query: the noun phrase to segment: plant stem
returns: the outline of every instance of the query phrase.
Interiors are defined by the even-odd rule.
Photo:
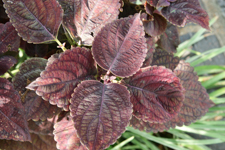
[[[14,76],[8,69],[7,73],[13,78]]]
[[[59,46],[63,51],[66,51],[67,50],[61,42],[57,39],[55,39],[55,40]]]

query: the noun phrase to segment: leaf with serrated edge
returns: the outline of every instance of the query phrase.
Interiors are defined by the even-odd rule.
[[[45,71],[42,72],[39,78],[38,78],[25,88],[27,88],[33,90],[35,90],[37,94],[43,98],[44,100],[48,101],[52,104],[64,109],[64,110],[68,111],[69,102],[67,101],[70,99],[74,89],[80,81],[90,78],[96,74],[96,69],[94,61],[90,50],[84,48],[76,47],[78,48],[73,48],[62,53],[58,56],[54,55],[56,57],[51,57],[51,62],[46,66]]]
[[[63,12],[62,8],[56,0],[3,0],[4,4],[4,6],[9,17],[11,22],[18,32],[18,33],[23,39],[24,40],[30,43],[34,43],[34,44],[52,41],[55,41],[57,36],[58,30],[61,23],[62,22]]]
[[[10,56],[2,56],[4,57],[0,57],[0,75],[2,75],[10,69],[13,65],[17,63],[17,61],[14,57]]]
[[[54,126],[54,133],[53,131],[55,141],[57,142],[57,148],[61,150],[87,150],[87,148],[80,143],[80,140],[77,135],[77,132],[74,127],[74,124],[70,116],[66,117],[64,117],[61,121],[56,123]]]
[[[102,68],[111,72],[117,76],[124,77],[130,76],[139,70],[145,58],[147,51],[146,41],[144,35],[145,35],[142,24],[140,20],[140,14],[137,14],[131,18],[129,17],[117,20],[109,24],[102,28],[102,29],[95,38],[93,44],[92,50],[94,58],[98,64]]]
[[[119,136],[125,131],[125,127],[129,124],[129,121],[132,115],[132,105],[130,101],[130,96],[128,91],[125,86],[118,84],[114,83],[104,84],[98,81],[94,80],[90,80],[88,81],[83,81],[75,90],[71,99],[71,103],[70,108],[72,118],[75,123],[75,127],[77,131],[77,133],[80,138],[82,143],[87,146],[91,150],[99,150],[104,149],[115,142]]]
[[[27,123],[24,112],[24,108],[21,102],[19,94],[13,87],[13,85],[7,80],[3,78],[0,78],[0,127],[0,139],[5,139],[10,140],[10,139],[18,141],[30,141],[31,139]]]
[[[65,11],[63,20],[63,24],[72,36],[73,38],[77,38],[73,36],[75,36],[77,31],[77,36],[81,37],[82,43],[82,44],[87,45],[91,45],[93,41],[94,38],[93,38],[104,25],[116,19],[117,19],[119,13],[120,5],[120,0],[68,0],[59,0],[59,1],[65,9],[64,8]],[[93,32],[93,36],[91,35]]]
[[[207,29],[210,30],[209,25],[209,19],[208,15],[204,9],[202,9],[200,5],[198,0],[177,0],[176,2],[172,3],[171,3],[169,7],[164,7],[161,11],[162,15],[170,22],[175,25],[183,27],[189,22],[193,22],[198,24]]]
[[[175,117],[178,113],[183,103],[184,97],[184,93],[183,95],[184,90],[182,86],[178,77],[170,70],[160,66],[159,67],[155,66],[150,67],[142,68],[133,76],[125,79],[121,82],[127,86],[130,92],[131,96],[131,101],[134,107],[133,115],[145,121],[163,123]]]
[[[8,22],[5,24],[0,23],[0,54],[3,53],[7,52],[8,51],[18,51],[18,50],[20,43],[20,38],[17,33],[17,32],[11,23],[12,22]]]
[[[159,48],[156,48],[154,54],[153,52],[153,57],[152,64],[150,65],[165,66],[167,68],[172,69],[170,70],[174,70],[177,66],[179,63],[179,57],[174,57],[173,53],[170,53],[166,51]]]

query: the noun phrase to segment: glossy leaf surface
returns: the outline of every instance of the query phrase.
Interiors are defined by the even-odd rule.
[[[74,127],[74,124],[71,118],[72,117],[65,117],[59,122],[57,122],[54,126],[54,133],[53,131],[55,141],[57,142],[57,148],[61,150],[87,150],[87,148],[80,143],[80,139],[78,138],[77,133]]]
[[[13,65],[17,63],[17,61],[14,57],[10,56],[2,56],[4,57],[0,57],[0,75],[2,75],[10,69]]]
[[[201,8],[201,7],[198,0],[177,0],[176,2],[172,3],[171,3],[169,7],[166,7],[161,10],[162,15],[170,22],[175,25],[183,27],[189,22],[193,22],[196,23],[209,30],[209,18],[205,10]]]
[[[87,45],[91,45],[94,38],[93,38],[104,25],[116,19],[119,13],[120,5],[120,0],[97,0],[99,1],[93,0],[60,0],[63,6],[65,11],[63,21],[64,25],[69,31],[73,38],[77,34],[81,38],[82,42],[82,44]],[[93,36],[91,35],[93,32]]]
[[[0,140],[0,149],[13,150],[57,150],[56,146],[56,142],[54,140],[53,136],[45,135],[40,135],[31,133],[32,143],[28,142],[21,142],[10,140]]]
[[[131,75],[135,73],[141,67],[146,55],[147,51],[146,41],[144,36],[144,32],[142,24],[140,20],[140,14],[137,14],[131,18],[129,17],[117,20],[111,23],[106,25],[97,35],[94,40],[92,49],[94,58],[98,64],[98,65],[107,70],[118,76],[122,77],[126,77]]]
[[[25,88],[27,85],[38,77],[40,76],[41,71],[43,71],[44,70],[46,66],[47,60],[42,58],[32,58],[27,60],[21,65],[20,70],[15,76],[13,79],[13,84],[16,90],[20,92],[21,94],[25,92],[26,90],[26,88]]]
[[[22,38],[30,43],[36,43],[34,44],[41,43],[51,41],[55,41],[59,27],[62,21],[63,10],[59,4],[56,0],[3,0],[5,9],[6,8],[7,13],[10,18],[10,20]]]
[[[159,40],[157,42],[158,46],[163,49],[171,53],[173,53],[177,52],[177,48],[180,42],[179,39],[179,34],[176,26],[172,25],[173,24],[168,24],[167,27],[166,31],[161,35]]]
[[[31,140],[27,123],[24,112],[24,108],[21,102],[19,93],[15,90],[14,90],[13,86],[8,80],[1,78],[0,79],[0,128],[0,139],[5,139],[10,140],[10,139],[18,141],[29,141]]]
[[[104,84],[98,81],[94,80],[90,80],[88,81],[83,81],[75,90],[72,97],[71,102],[70,109],[73,120],[75,122],[75,126],[77,133],[80,138],[82,143],[87,146],[91,150],[99,150],[104,149],[115,142],[119,136],[125,131],[125,127],[129,124],[129,121],[132,115],[132,105],[130,102],[130,96],[125,86],[118,84],[114,83]]]
[[[17,32],[13,26],[10,22],[8,22],[5,24],[0,23],[0,54],[3,53],[7,52],[8,51],[18,51],[18,50],[20,43],[20,38],[17,33]]]
[[[33,82],[31,84],[27,86],[28,89],[35,90],[37,94],[43,98],[44,100],[48,101],[52,104],[64,109],[64,110],[68,110],[69,103],[68,100],[70,99],[74,89],[80,81],[85,80],[95,75],[96,73],[96,69],[95,64],[93,58],[91,54],[91,51],[85,48],[81,48],[77,47],[79,48],[73,48],[72,50],[68,50],[58,56],[54,54],[54,57],[51,57],[50,63],[47,64],[45,71],[42,72],[40,77],[38,78]]]
[[[151,65],[164,66],[167,68],[172,69],[170,70],[174,70],[177,66],[179,63],[179,57],[174,57],[173,53],[170,53],[166,51],[159,48],[156,48],[154,53],[153,56],[153,60]]]
[[[183,95],[184,90],[180,83],[179,79],[171,70],[161,67],[154,66],[152,67],[141,68],[134,76],[124,79],[122,83],[127,86],[131,96],[131,101],[133,105],[133,115],[145,121],[160,123],[163,123],[175,117],[179,112],[183,102],[184,98],[184,93]]]

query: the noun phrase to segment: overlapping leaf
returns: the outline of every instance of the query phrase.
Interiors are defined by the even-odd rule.
[[[91,54],[91,51],[85,48],[81,48],[77,47],[79,48],[73,48],[72,50],[68,50],[58,56],[59,55],[54,55],[51,59],[46,68],[41,74],[42,75],[29,85],[27,87],[28,89],[35,90],[37,94],[52,104],[64,109],[64,110],[68,110],[69,103],[68,100],[70,99],[74,89],[80,81],[90,78],[96,74],[96,69],[95,64],[93,58]]]
[[[80,143],[80,139],[77,137],[77,133],[74,127],[74,124],[71,117],[64,117],[62,120],[54,125],[54,133],[53,131],[55,141],[57,142],[57,148],[61,150],[87,150],[87,148]]]
[[[14,57],[10,56],[2,56],[4,57],[0,57],[0,75],[3,75],[6,71],[7,73],[7,69],[8,71],[13,65],[17,63],[17,61]]]
[[[65,11],[63,20],[63,24],[69,32],[73,38],[76,38],[76,34],[81,38],[82,42],[82,44],[87,45],[91,45],[94,38],[93,38],[99,31],[104,25],[116,19],[119,13],[120,5],[120,0],[97,0],[99,1],[93,0],[59,0],[59,1],[62,5],[63,6]],[[93,36],[91,35],[93,32]]]
[[[161,35],[159,40],[157,42],[158,46],[163,49],[171,53],[174,53],[178,50],[176,50],[180,42],[179,41],[179,34],[176,26],[172,25],[173,24],[168,24],[167,27],[166,31]]]
[[[178,0],[173,3],[169,4],[171,5],[167,7],[164,7],[161,11],[162,15],[170,22],[178,26],[184,27],[188,22],[192,22],[196,23],[200,25],[204,28],[209,29],[209,18],[205,10],[201,8],[201,7],[198,0]]]
[[[148,4],[149,3],[151,6],[158,7],[156,8],[161,7],[166,7],[170,5],[170,2],[174,2],[177,0],[146,0]]]
[[[56,146],[56,142],[54,140],[53,136],[45,135],[40,135],[32,133],[31,132],[32,143],[30,142],[21,142],[10,140],[0,140],[0,149],[13,150],[57,150]]]
[[[153,38],[149,36],[145,36],[146,40],[147,46],[148,51],[144,62],[143,61],[143,66],[141,67],[146,67],[150,65],[152,62],[153,58],[153,54],[155,50],[155,45],[154,38]]]
[[[152,67],[141,68],[134,76],[125,79],[121,82],[127,86],[131,96],[131,101],[133,105],[133,115],[145,121],[160,123],[166,122],[170,120],[176,116],[180,110],[184,99],[184,93],[183,95],[184,90],[181,84],[179,79],[171,70],[161,67],[154,66]]]
[[[129,17],[118,20],[106,25],[98,34],[95,38],[93,43],[92,52],[93,50],[93,55],[98,65],[107,70],[118,76],[122,77],[126,77],[131,75],[135,73],[141,67],[146,55],[147,51],[146,41],[144,36],[144,32],[142,24],[140,20],[140,14],[137,14],[130,19]]]
[[[24,108],[21,102],[19,93],[15,90],[14,90],[13,86],[8,80],[1,78],[0,79],[0,128],[0,139],[5,139],[10,140],[10,139],[18,141],[29,141],[31,140],[27,123],[24,112]]]
[[[166,51],[159,48],[156,48],[154,53],[153,56],[152,64],[150,65],[165,66],[167,68],[172,69],[170,70],[174,70],[177,66],[179,63],[179,59],[178,57],[174,57],[173,53],[170,53]]]
[[[17,33],[17,32],[13,26],[10,22],[8,22],[5,24],[0,23],[0,54],[5,52],[8,51],[18,51],[18,50],[20,43],[20,38]]]
[[[63,10],[59,4],[56,0],[3,0],[5,9],[7,13],[10,18],[10,20],[22,38],[30,43],[41,43],[50,41],[54,41],[56,38],[59,27],[62,21]]]
[[[104,149],[115,142],[118,137],[125,131],[125,127],[129,124],[129,121],[132,115],[132,105],[130,102],[130,96],[125,86],[118,84],[114,83],[104,84],[98,81],[94,80],[87,81],[83,81],[75,90],[72,97],[70,109],[78,136],[80,137],[82,143],[87,146],[91,150],[99,150]]]

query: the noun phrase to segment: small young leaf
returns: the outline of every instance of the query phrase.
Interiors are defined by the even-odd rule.
[[[13,65],[17,63],[17,61],[14,57],[10,56],[2,56],[4,57],[0,57],[0,75],[2,75],[10,69]]]
[[[19,94],[15,89],[14,91],[13,85],[7,80],[3,78],[0,78],[0,127],[0,139],[5,139],[10,140],[10,139],[18,141],[31,141],[31,137],[30,136],[28,127],[27,122],[25,117],[24,108],[21,102]]]
[[[127,86],[130,92],[131,96],[131,101],[133,105],[133,115],[145,121],[160,123],[164,123],[173,118],[178,114],[183,103],[184,97],[184,93],[183,95],[184,90],[181,84],[179,79],[171,70],[161,67],[154,66],[152,67],[141,68],[134,76],[125,79],[121,82]]]
[[[8,22],[5,24],[0,23],[0,54],[3,53],[7,52],[8,51],[18,51],[18,50],[20,43],[20,38],[17,33],[17,32],[13,26],[10,22]]]
[[[3,0],[5,9],[6,9],[6,12],[10,18],[10,20],[18,32],[21,37],[27,42],[36,44],[56,40],[57,35],[59,27],[62,21],[63,14],[63,10],[59,4],[56,0]]]
[[[48,101],[52,104],[64,109],[64,110],[68,111],[69,102],[67,101],[70,99],[74,89],[80,81],[90,78],[96,74],[96,69],[95,64],[93,58],[91,54],[91,51],[85,48],[81,48],[77,47],[79,48],[72,48],[72,50],[68,50],[58,56],[59,55],[53,55],[55,56],[51,57],[50,62],[46,67],[45,71],[42,72],[39,78],[38,78],[29,85],[27,87],[28,89],[35,90],[37,94],[37,95],[42,96],[43,99]]]
[[[178,0],[173,3],[169,4],[171,5],[167,7],[164,7],[161,11],[162,15],[170,22],[175,25],[177,25],[183,27],[189,22],[193,22],[196,23],[209,30],[209,19],[208,15],[204,9],[202,9],[199,3],[199,0]]]
[[[172,25],[173,24],[168,24],[167,27],[166,31],[161,35],[159,40],[157,42],[158,46],[163,49],[171,53],[175,53],[177,52],[177,48],[180,42],[179,41],[179,34],[176,26]]]
[[[131,76],[133,74],[138,71],[140,67],[141,67],[147,52],[146,39],[145,41],[143,26],[140,19],[140,14],[137,14],[131,18],[127,17],[127,18],[120,19],[108,24],[104,27],[102,29],[95,38],[94,40],[92,49],[94,58],[98,64],[98,65],[107,70],[118,76],[123,77]]]
[[[54,133],[53,131],[55,141],[57,142],[57,148],[61,150],[87,150],[87,148],[80,143],[80,140],[77,135],[77,132],[74,127],[74,124],[71,117],[67,116],[69,117],[64,117],[61,121],[56,123],[54,126]]]
[[[63,6],[65,11],[63,20],[63,24],[69,32],[74,39],[76,35],[76,34],[81,38],[82,42],[82,44],[87,45],[91,45],[93,41],[94,38],[93,38],[104,25],[116,19],[119,13],[120,5],[120,0],[97,0],[99,1],[93,0],[59,0],[59,1],[62,5]],[[93,36],[91,35],[93,32]]]
[[[170,53],[166,51],[159,48],[156,48],[154,53],[153,56],[152,64],[150,65],[165,66],[167,68],[172,69],[170,70],[174,70],[177,66],[179,63],[179,59],[178,57],[174,57],[173,53]]]
[[[125,131],[125,127],[128,125],[132,115],[132,105],[130,102],[130,96],[125,86],[118,84],[114,83],[104,84],[98,81],[94,80],[90,80],[88,81],[83,81],[75,90],[72,97],[71,102],[70,109],[72,118],[75,123],[75,127],[77,131],[77,133],[80,138],[82,143],[87,146],[91,150],[99,150],[104,149],[115,142],[120,135]]]

